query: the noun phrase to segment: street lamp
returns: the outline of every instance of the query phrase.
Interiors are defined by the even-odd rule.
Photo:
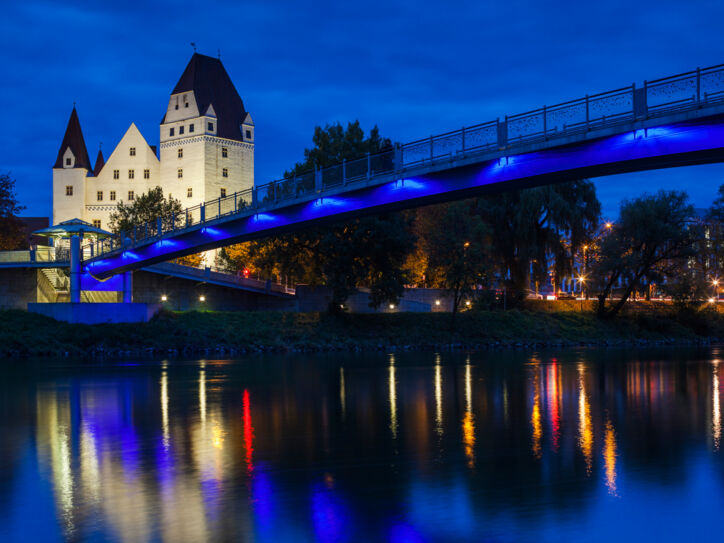
[[[712,280],[712,284],[714,287],[714,296],[711,301],[715,301],[718,297],[718,286],[719,282],[718,278],[716,278]]]
[[[582,275],[578,277],[578,279],[581,284],[581,313],[583,310],[584,288],[585,285],[586,277]]]

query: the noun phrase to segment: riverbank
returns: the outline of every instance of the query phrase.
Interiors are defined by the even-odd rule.
[[[713,311],[668,312],[624,315],[609,321],[601,321],[588,312],[498,311],[467,312],[456,316],[455,330],[451,330],[451,315],[439,313],[348,314],[336,316],[319,313],[242,312],[236,313],[208,312],[162,313],[146,324],[71,325],[31,313],[15,310],[0,311],[0,356],[5,358],[46,357],[64,357],[113,358],[208,355],[232,356],[258,352],[299,352],[332,351],[530,348],[585,346],[610,346],[712,343],[724,337],[724,316]]]

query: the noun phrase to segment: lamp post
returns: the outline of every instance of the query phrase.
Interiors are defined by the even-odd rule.
[[[718,288],[719,280],[716,278],[712,280],[712,284],[714,288],[714,292],[713,301],[716,302],[718,301]]]
[[[583,296],[584,288],[586,277],[582,275],[578,279],[581,285],[581,305],[580,303],[581,308],[581,312],[583,312]]]

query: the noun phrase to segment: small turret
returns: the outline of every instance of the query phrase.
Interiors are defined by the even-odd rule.
[[[84,206],[85,185],[88,174],[93,172],[76,109],[74,105],[53,169],[53,224],[57,224],[62,221],[76,218],[84,220],[85,204]]]
[[[74,106],[58,153],[54,168],[84,168],[89,171],[92,170],[90,161],[81,128],[77,112]]]

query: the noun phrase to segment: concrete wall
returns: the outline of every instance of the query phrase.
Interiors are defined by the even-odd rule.
[[[384,304],[375,310],[369,306],[369,289],[359,289],[357,293],[351,295],[344,304],[344,309],[353,313],[392,312],[429,312],[452,311],[452,299],[446,291],[441,289],[406,289],[400,301],[391,308],[388,304]],[[331,288],[320,286],[298,285],[296,289],[299,311],[303,312],[326,311],[332,297]]]
[[[32,303],[37,301],[37,292],[38,286],[37,275],[41,270],[30,268],[0,268],[0,308],[7,309],[9,308],[26,310],[28,303]]]
[[[206,310],[229,311],[276,310],[297,311],[297,304],[295,299],[283,298],[250,292],[223,286],[208,284],[181,278],[166,276],[152,272],[138,271],[133,273],[133,301],[143,303],[162,303],[165,308],[173,310]],[[160,296],[167,296],[167,301],[163,303]],[[200,302],[199,297],[204,296],[206,301]]]
[[[158,312],[160,305],[156,304],[122,303],[28,303],[28,311],[38,313],[62,321],[73,323],[93,324],[108,323],[124,323],[147,322]]]

